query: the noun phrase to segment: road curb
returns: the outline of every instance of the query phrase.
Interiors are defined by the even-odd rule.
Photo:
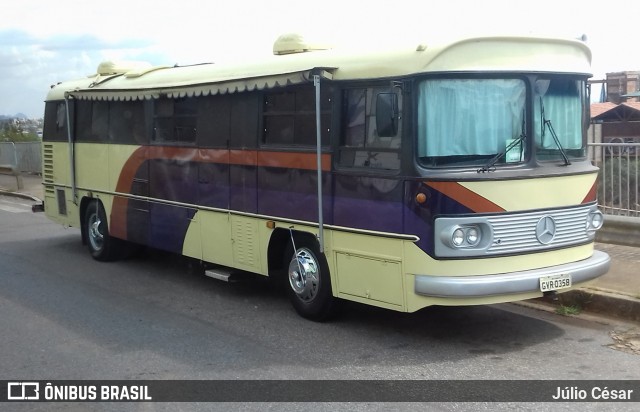
[[[0,195],[14,197],[31,200],[37,202],[41,202],[42,200],[34,196],[28,194],[0,189]]]
[[[635,322],[640,322],[640,299],[635,297],[610,291],[592,288],[582,288],[556,295],[556,299],[545,297],[532,300],[556,306],[574,307],[582,311]]]

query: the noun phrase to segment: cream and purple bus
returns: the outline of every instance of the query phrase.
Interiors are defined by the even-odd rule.
[[[44,208],[47,216],[60,224],[79,228],[92,256],[99,261],[113,260],[140,244],[202,261],[209,276],[227,280],[235,271],[282,278],[296,312],[309,319],[323,320],[333,313],[340,299],[411,313],[431,305],[476,305],[523,300],[570,290],[608,272],[610,256],[594,249],[594,237],[604,221],[596,203],[597,170],[586,156],[586,131],[589,121],[590,50],[581,40],[534,37],[486,36],[410,45],[389,50],[360,51],[316,48],[293,34],[277,39],[272,55],[252,62],[155,67],[149,65],[102,63],[93,76],[53,85],[46,99],[43,151]]]

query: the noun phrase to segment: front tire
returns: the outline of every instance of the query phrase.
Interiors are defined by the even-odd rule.
[[[121,243],[119,239],[114,238],[109,235],[108,224],[104,208],[100,201],[92,201],[87,207],[85,214],[85,225],[84,223],[85,236],[90,253],[93,258],[99,261],[111,261],[118,258],[121,247]]]
[[[287,274],[288,280],[287,291],[292,304],[299,315],[310,320],[319,321],[326,320],[334,314],[336,309],[336,299],[333,297],[329,269],[325,257],[320,252],[316,242],[301,238],[295,241],[297,250],[293,254],[293,247],[290,248],[291,257],[287,265]]]

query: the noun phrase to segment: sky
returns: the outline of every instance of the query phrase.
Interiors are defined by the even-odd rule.
[[[270,54],[273,43],[280,34],[296,32],[308,38],[333,44],[388,43],[403,40],[415,40],[416,45],[439,33],[471,34],[475,33],[536,34],[577,38],[585,34],[593,53],[592,70],[596,79],[603,79],[607,72],[640,70],[640,53],[636,47],[640,32],[634,19],[640,15],[640,0],[620,0],[607,4],[581,0],[541,0],[531,1],[509,0],[323,0],[318,2],[299,0],[110,0],[106,2],[79,0],[22,0],[7,2],[1,6],[0,33],[0,115],[24,114],[33,118],[42,117],[45,95],[52,84],[94,74],[100,62],[107,60],[145,61],[155,65],[182,65],[244,59]]]

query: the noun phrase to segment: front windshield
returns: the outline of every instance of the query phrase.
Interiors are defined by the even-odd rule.
[[[423,165],[429,167],[458,166],[481,166],[497,156],[501,157],[493,164],[517,163],[524,160],[526,144],[524,140],[525,127],[526,83],[519,79],[432,79],[423,81],[418,85],[418,157]]]
[[[540,160],[554,160],[562,158],[562,150],[569,157],[584,157],[583,127],[585,92],[585,82],[574,80],[554,78],[555,79],[538,79],[535,84],[534,107],[534,124],[536,148],[536,157]],[[558,142],[554,140],[553,132],[555,132]]]

